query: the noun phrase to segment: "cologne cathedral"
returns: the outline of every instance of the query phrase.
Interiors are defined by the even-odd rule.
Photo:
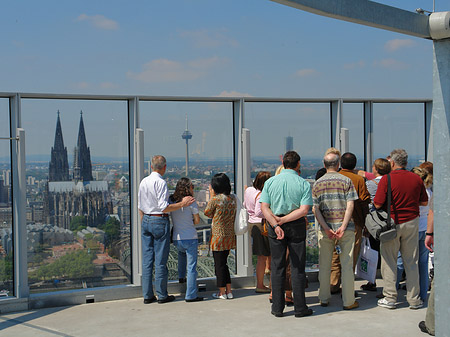
[[[47,223],[56,225],[63,228],[69,229],[70,222],[74,216],[84,216],[86,219],[86,225],[94,227],[103,222],[111,207],[110,197],[107,181],[94,181],[92,174],[92,166],[90,154],[90,149],[87,145],[82,113],[80,113],[80,119],[77,144],[74,150],[74,156],[72,174],[69,173],[69,169],[67,149],[64,145],[62,130],[59,111],[58,112],[54,144],[51,150],[51,160],[49,164],[49,179],[46,192],[44,205],[47,218]]]

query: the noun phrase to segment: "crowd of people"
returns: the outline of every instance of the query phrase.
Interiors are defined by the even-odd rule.
[[[304,317],[314,314],[304,301],[307,282],[305,270],[307,221],[306,216],[311,209],[315,216],[318,230],[319,262],[319,302],[321,306],[329,306],[332,294],[341,293],[343,310],[350,310],[360,307],[355,298],[355,270],[363,237],[368,239],[372,248],[379,251],[381,273],[383,280],[383,292],[377,295],[379,307],[396,309],[399,283],[402,278],[406,279],[406,297],[410,309],[420,309],[426,301],[429,286],[428,263],[428,251],[433,249],[433,213],[428,201],[432,198],[433,163],[427,162],[407,171],[408,155],[404,149],[394,149],[387,158],[375,159],[371,172],[356,171],[357,157],[349,152],[342,154],[333,147],[325,152],[323,159],[324,168],[318,171],[313,187],[300,176],[300,157],[294,150],[284,153],[282,165],[273,177],[269,171],[258,172],[251,186],[245,188],[243,204],[249,215],[248,226],[252,239],[252,253],[257,256],[256,271],[256,293],[270,293],[271,313],[276,317],[282,317],[286,306],[293,305],[295,317]],[[142,277],[144,303],[165,303],[173,301],[175,297],[167,293],[167,262],[171,235],[178,252],[178,270],[180,283],[186,283],[185,302],[196,302],[205,299],[197,295],[197,233],[194,226],[199,223],[199,210],[194,198],[194,186],[188,178],[180,179],[173,194],[169,196],[167,185],[162,178],[167,167],[164,156],[154,156],[151,163],[152,173],[141,181],[139,192],[139,210],[142,221],[143,268]],[[230,273],[227,261],[230,250],[237,246],[234,226],[239,200],[231,191],[231,181],[225,173],[214,174],[209,187],[210,199],[204,212],[205,216],[212,218],[210,248],[213,256],[218,291],[213,294],[214,298],[225,300],[233,298]],[[382,243],[369,234],[365,226],[366,216],[372,210],[385,208],[391,194],[391,214],[397,233],[395,238]],[[434,298],[430,298],[426,320],[419,324],[420,330],[434,335]],[[377,291],[376,283],[369,282],[360,287],[367,291]],[[264,276],[270,272],[270,285],[264,285]],[[172,219],[174,233],[170,233],[169,212]],[[155,272],[155,297],[152,279],[153,268]]]

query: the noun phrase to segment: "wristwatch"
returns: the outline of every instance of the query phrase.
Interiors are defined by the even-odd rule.
[[[426,232],[425,234],[428,236],[434,236],[434,233],[430,233]]]
[[[278,224],[272,227],[274,231],[277,227],[278,227],[280,226]]]

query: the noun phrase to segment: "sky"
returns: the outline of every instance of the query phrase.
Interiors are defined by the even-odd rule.
[[[431,41],[319,16],[266,0],[234,0],[110,1],[16,1],[4,2],[0,14],[0,45],[0,92],[149,95],[156,96],[236,96],[308,98],[334,97],[369,98],[432,98],[432,45]],[[64,134],[79,117],[79,110],[86,110],[85,119],[89,120],[90,104],[76,104],[64,111],[59,104],[42,103],[26,105],[30,125],[38,126],[40,121],[52,134],[45,146],[35,147],[31,142],[29,153],[48,153],[47,143],[52,144],[56,119],[56,109],[60,108]],[[398,0],[380,2],[412,11],[419,7],[432,11],[433,1]],[[181,104],[174,111],[181,133],[184,128],[185,105]],[[196,134],[196,139],[210,145],[215,132],[209,132],[210,136]],[[436,0],[436,10],[447,10],[444,0]],[[220,153],[227,155],[231,147],[220,142]],[[49,113],[49,118],[33,119],[40,113]],[[281,134],[274,143],[279,148],[284,140]],[[115,152],[111,148],[101,147],[101,152]],[[110,110],[109,104],[103,108],[99,108],[97,112]],[[262,148],[255,148],[255,155],[264,152]],[[117,122],[116,129],[122,131],[122,122]],[[95,142],[95,135],[88,136],[88,141]],[[197,142],[192,151],[199,151]],[[166,151],[171,151],[168,140]],[[306,107],[296,107],[300,112]]]

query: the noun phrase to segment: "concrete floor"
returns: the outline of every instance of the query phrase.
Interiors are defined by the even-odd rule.
[[[134,299],[95,303],[66,307],[50,308],[24,312],[5,314],[0,316],[0,337],[55,336],[106,336],[110,337],[137,336],[249,336],[328,336],[356,336],[360,337],[383,336],[425,336],[417,327],[419,321],[424,320],[426,309],[410,310],[405,299],[405,291],[400,291],[398,309],[392,310],[377,307],[375,293],[360,291],[357,299],[361,307],[351,311],[343,311],[340,295],[334,295],[328,307],[320,307],[317,297],[318,283],[314,282],[307,291],[307,303],[314,311],[313,316],[302,318],[294,318],[292,307],[287,307],[284,318],[276,318],[270,314],[270,307],[267,294],[255,294],[253,289],[238,289],[233,291],[236,299],[230,300],[212,299],[211,292],[199,293],[207,297],[205,301],[194,303],[185,303],[183,296],[178,296],[175,302],[164,304],[155,303],[144,305],[142,299]],[[358,289],[365,282],[357,281],[354,288]],[[378,279],[378,285],[382,287],[382,281]]]

